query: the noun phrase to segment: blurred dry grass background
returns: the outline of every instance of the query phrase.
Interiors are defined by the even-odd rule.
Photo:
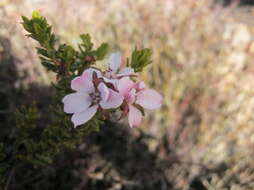
[[[0,38],[9,39],[12,46],[12,51],[19,60],[16,65],[21,78],[25,76],[25,80],[17,81],[17,86],[36,82],[47,85],[53,80],[53,76],[46,72],[39,63],[34,50],[35,45],[31,40],[24,37],[25,33],[20,24],[20,15],[30,16],[32,10],[38,10],[53,24],[55,32],[67,43],[75,44],[78,40],[78,34],[90,32],[96,42],[109,42],[115,50],[121,50],[125,56],[130,55],[131,51],[135,46],[152,48],[154,63],[143,72],[142,77],[150,86],[158,90],[164,97],[164,104],[160,111],[150,113],[143,124],[142,130],[155,137],[146,141],[151,151],[156,151],[161,158],[174,161],[172,165],[165,169],[165,175],[173,182],[173,189],[188,189],[195,183],[199,183],[208,190],[227,189],[235,190],[240,189],[254,189],[254,68],[253,62],[254,50],[254,8],[230,6],[225,8],[209,0],[205,1],[185,0],[155,0],[151,1],[139,0],[118,1],[114,0],[78,0],[74,1],[62,0],[55,1],[45,0],[5,0],[0,2]],[[0,42],[0,56],[4,49],[4,45]]]

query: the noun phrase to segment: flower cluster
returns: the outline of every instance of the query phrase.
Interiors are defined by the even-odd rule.
[[[82,75],[75,78],[71,81],[71,89],[76,92],[66,95],[63,99],[65,113],[73,114],[71,119],[75,127],[85,123],[91,119],[97,113],[107,116],[110,111],[120,108],[121,112],[121,118],[128,116],[128,120],[130,127],[135,127],[140,125],[144,114],[144,109],[156,109],[161,106],[162,98],[160,94],[153,90],[146,88],[144,82],[137,82],[132,79],[138,76],[138,74],[134,72],[133,68],[127,67],[121,68],[121,56],[119,52],[111,54],[108,63],[108,69],[103,72],[99,69],[92,67],[84,71]]]

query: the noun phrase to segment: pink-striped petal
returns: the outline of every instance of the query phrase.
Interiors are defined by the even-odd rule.
[[[78,77],[74,78],[71,82],[71,88],[76,91],[80,91],[90,93],[94,92],[94,86],[91,80],[86,79],[83,77]]]
[[[133,88],[134,82],[127,77],[124,77],[117,81],[117,88],[120,94],[123,96],[127,95],[132,88]]]
[[[98,89],[100,93],[100,95],[103,101],[107,101],[109,97],[110,93],[109,89],[108,88],[104,83],[100,83],[98,86]]]
[[[113,84],[113,85],[116,89],[116,86],[118,79],[113,79],[112,77],[112,79],[105,77],[103,77],[103,78],[106,83],[110,83]]]
[[[87,109],[91,104],[91,99],[89,95],[84,93],[76,92],[77,93],[72,93],[65,96],[62,100],[62,101],[64,104],[64,112],[69,113],[81,112]]]
[[[147,109],[155,109],[160,108],[162,101],[162,96],[154,90],[148,89],[147,90],[143,90],[139,92],[138,91],[136,103]]]
[[[141,111],[139,110],[135,107],[131,105],[129,105],[129,112],[128,121],[131,128],[134,127],[136,127],[140,125],[142,121],[143,116],[142,115]]]
[[[99,78],[103,75],[101,73],[98,69],[92,68],[88,68],[90,69],[87,69],[83,72],[82,77],[85,79],[92,81],[93,79],[93,73],[95,72],[96,73],[98,78]]]
[[[85,123],[91,119],[95,114],[97,112],[98,106],[99,105],[94,105],[94,106],[87,108],[85,111],[77,113],[74,113],[71,119],[71,120],[74,124],[74,127],[76,127]]]
[[[118,68],[119,69],[121,65],[121,56],[120,52],[115,52],[114,54],[113,52],[110,56],[109,61],[109,67],[112,71],[117,72]]]
[[[110,91],[108,99],[106,101],[102,99],[100,102],[100,106],[104,109],[108,109],[115,108],[119,107],[122,103],[123,101],[123,97],[118,93],[110,89],[109,88],[109,93]]]

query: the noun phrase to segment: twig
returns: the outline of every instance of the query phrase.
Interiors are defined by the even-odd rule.
[[[11,180],[14,174],[17,167],[13,167],[8,178],[5,188],[5,190],[8,190],[9,186],[11,182]]]

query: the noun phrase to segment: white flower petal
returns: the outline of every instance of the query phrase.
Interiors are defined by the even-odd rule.
[[[110,92],[109,91],[108,87],[103,83],[101,83],[98,85],[98,89],[100,93],[100,95],[103,101],[106,101],[109,97]]]
[[[103,78],[106,83],[111,83],[116,89],[117,87],[117,85],[116,87],[118,79],[111,79],[104,77]]]
[[[140,125],[142,121],[143,116],[142,115],[141,111],[139,110],[135,107],[131,105],[129,105],[129,112],[128,121],[131,128],[134,127],[136,127]]]
[[[143,90],[147,87],[146,86],[144,82],[142,81],[140,82],[135,83],[134,88],[138,90],[138,91]]]
[[[113,52],[110,56],[109,61],[109,67],[112,71],[117,72],[118,68],[119,69],[121,65],[121,56],[120,52],[115,52],[114,54]]]
[[[87,122],[88,121],[94,116],[97,111],[98,107],[98,105],[93,105],[95,106],[90,107],[84,111],[82,112],[73,114],[72,119],[71,117],[71,121],[74,123],[74,127],[76,127]]]
[[[91,81],[93,80],[93,73],[95,72],[96,73],[98,78],[102,76],[101,72],[97,69],[93,68],[88,68],[90,69],[86,69],[83,73],[82,76],[83,78],[88,80]]]
[[[94,92],[94,86],[91,80],[89,80],[83,77],[78,77],[74,78],[71,82],[71,88],[76,91],[80,91],[88,93],[90,93]]]
[[[134,84],[134,82],[133,81],[128,78],[130,77],[126,77],[119,79],[117,82],[117,88],[119,92],[122,96],[124,96],[129,93],[129,91],[133,88]]]
[[[127,93],[125,94],[124,98],[128,104],[133,104],[135,102],[136,98],[136,89],[132,89]]]
[[[77,93],[72,93],[65,96],[62,100],[62,101],[64,104],[64,112],[69,113],[81,112],[87,109],[91,104],[91,99],[89,95],[84,93],[76,92]]]
[[[119,107],[122,103],[123,101],[123,97],[118,93],[110,89],[109,88],[110,93],[108,99],[105,101],[102,99],[100,102],[101,107],[104,109],[108,109],[115,108]]]
[[[127,76],[134,75],[136,76],[137,75],[134,71],[134,69],[129,67],[124,67],[126,68],[121,69],[117,75],[119,77]]]
[[[162,96],[154,90],[148,89],[144,90],[143,90],[139,92],[138,91],[136,103],[147,109],[155,109],[160,108],[162,101]]]

